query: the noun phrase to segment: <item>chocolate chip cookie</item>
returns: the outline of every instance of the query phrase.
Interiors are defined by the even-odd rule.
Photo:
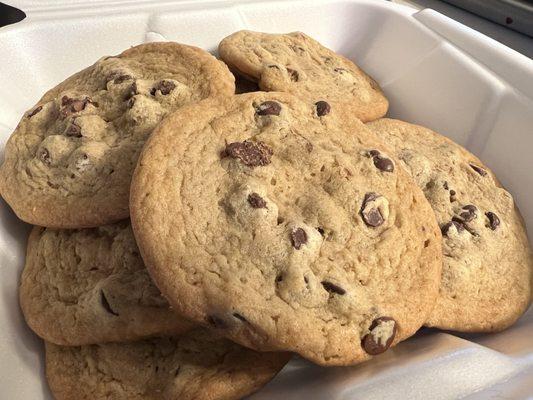
[[[127,218],[129,214],[128,207],[129,185],[137,157],[146,139],[159,121],[169,113],[184,105],[209,97],[234,94],[234,79],[225,65],[203,50],[174,42],[145,44],[129,49],[115,57],[104,57],[90,67],[74,75],[45,94],[43,98],[25,114],[6,145],[4,162],[0,169],[0,193],[22,220],[36,225],[59,228],[77,228],[98,226]]]
[[[290,356],[286,353],[260,353],[244,348],[225,339],[220,338],[205,330],[198,329],[178,338],[159,338],[130,343],[120,343],[93,345],[78,347],[66,347],[46,343],[46,373],[51,390],[56,400],[176,400],[226,400],[239,399],[257,390],[274,377],[288,361]]]
[[[307,102],[313,103],[324,101],[336,107],[345,107],[362,121],[370,121],[386,115],[388,102],[377,83],[354,63],[323,46],[319,42],[300,32],[284,34],[271,34],[248,31],[239,31],[223,39],[219,45],[219,56],[233,69],[257,82],[260,88],[267,91],[278,91],[291,93],[300,97]]]
[[[426,325],[445,329],[476,332],[502,330],[514,323],[525,311],[530,303],[533,267],[533,260],[522,219],[511,195],[503,189],[494,175],[481,161],[458,144],[426,128],[397,120],[383,119],[369,124],[370,129],[381,139],[392,146],[395,156],[405,166],[426,196],[434,211],[443,234],[443,245],[444,261],[440,294],[435,308]]]
[[[79,345],[113,341],[125,341],[165,334],[178,334],[190,329],[192,324],[177,316],[152,282],[140,256],[128,220],[115,224],[91,229],[63,230],[35,227],[29,237],[26,264],[22,274],[20,290],[20,303],[28,325],[40,336],[46,340],[60,345]]]
[[[438,294],[441,266],[441,237],[432,210],[419,189],[392,157],[386,147],[352,114],[327,103],[315,105],[288,94],[258,92],[236,96],[223,104],[207,101],[170,116],[158,127],[144,149],[133,178],[131,199],[132,225],[145,262],[162,293],[180,313],[248,347],[260,350],[292,351],[322,365],[349,365],[368,359],[413,334],[427,318]],[[376,162],[375,152],[380,154],[380,162]]]

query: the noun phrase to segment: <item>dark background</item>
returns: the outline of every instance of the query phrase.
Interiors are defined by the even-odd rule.
[[[25,13],[20,10],[0,2],[0,27],[14,23],[20,21],[26,17]]]

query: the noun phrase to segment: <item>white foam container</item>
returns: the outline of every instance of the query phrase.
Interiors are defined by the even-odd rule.
[[[463,144],[488,164],[515,197],[531,233],[533,226],[533,61],[487,37],[428,9],[421,11],[379,0],[297,1],[85,1],[11,0],[12,4],[24,10],[28,17],[20,23],[0,29],[0,149],[24,112],[32,106],[46,90],[104,55],[115,54],[133,45],[148,41],[169,40],[192,44],[214,52],[220,39],[240,28],[272,32],[304,31],[328,46],[354,60],[380,82],[391,104],[389,115],[430,127]],[[424,329],[417,336],[363,365],[347,368],[320,368],[300,359],[294,360],[268,385],[251,399],[445,399],[533,399],[533,314],[531,310],[516,325],[500,334],[460,336]],[[29,226],[19,222],[5,203],[0,202],[0,399],[34,400],[51,398],[44,377],[42,344],[26,326],[18,306],[17,289]]]

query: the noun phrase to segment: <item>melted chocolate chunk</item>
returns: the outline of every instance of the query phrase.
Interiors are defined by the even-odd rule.
[[[43,107],[42,106],[38,106],[27,115],[27,118],[31,118],[32,117],[41,111]]]
[[[384,223],[384,219],[378,207],[371,206],[371,203],[381,196],[375,193],[371,192],[366,194],[361,208],[360,213],[363,219],[367,226],[374,227],[378,227]]]
[[[322,100],[315,103],[317,115],[318,116],[320,117],[326,115],[330,113],[331,109],[330,105],[326,101],[322,101]]]
[[[51,157],[49,152],[46,148],[42,150],[39,156],[39,159],[44,163],[49,165],[51,162]]]
[[[294,82],[298,82],[299,80],[299,75],[298,71],[295,70],[290,68],[286,68],[289,75],[290,80]]]
[[[133,79],[134,78],[130,75],[124,74],[119,74],[118,76],[114,77],[113,82],[115,84],[119,84],[124,82],[125,81]]]
[[[67,129],[65,132],[66,136],[73,137],[82,137],[81,131],[81,127],[76,124],[73,122]]]
[[[307,234],[304,229],[300,228],[296,228],[291,231],[290,235],[291,243],[294,248],[298,250],[300,249],[302,245],[306,244],[308,239]]]
[[[113,315],[115,316],[119,316],[119,314],[114,311],[111,307],[105,295],[103,290],[100,290],[100,297],[101,303],[103,307],[108,313]]]
[[[87,97],[80,99],[69,98],[68,96],[63,96],[61,100],[62,109],[60,111],[60,117],[64,119],[65,118],[70,115],[84,110],[87,104],[92,104],[97,108],[98,104],[92,101]]]
[[[447,236],[447,234],[449,230],[452,226],[455,226],[458,232],[460,232],[464,230],[465,228],[463,224],[460,220],[452,219],[452,220],[441,227],[441,231],[444,236]]]
[[[379,155],[373,157],[373,160],[375,167],[384,172],[393,172],[394,170],[394,165],[392,161],[388,158]]]
[[[488,212],[485,214],[489,221],[488,227],[493,231],[497,229],[497,228],[500,224],[500,220],[498,216],[494,213],[492,212]]]
[[[468,222],[472,221],[477,215],[476,212],[477,212],[477,208],[473,205],[466,205],[461,208],[466,211],[464,211],[459,214],[463,221]]]
[[[388,317],[379,317],[374,320],[371,325],[369,329],[370,333],[369,333],[363,337],[361,345],[366,352],[371,355],[377,355],[382,353],[386,351],[391,345],[394,339],[397,332],[397,325],[396,321],[392,318]],[[379,332],[381,325],[386,323],[390,323],[391,320],[393,323],[392,332]],[[380,334],[387,334],[387,337],[381,337]]]
[[[249,194],[247,200],[249,204],[250,204],[252,208],[267,208],[266,203],[266,201],[258,194],[254,192],[254,193]]]
[[[245,141],[243,142],[236,142],[228,144],[224,152],[224,156],[228,156],[232,158],[240,160],[245,165],[250,167],[265,166],[271,163],[271,157],[273,153],[272,149],[262,142],[257,142]]]
[[[455,202],[456,200],[456,196],[455,198],[456,192],[456,191],[452,189],[452,190],[449,191],[450,197],[450,202]]]
[[[346,292],[346,290],[335,284],[331,282],[327,281],[323,281],[321,282],[325,290],[331,293],[337,294],[340,295],[344,295]]]
[[[278,102],[272,101],[266,101],[262,103],[256,108],[256,111],[257,115],[263,116],[268,115],[273,115],[277,116],[280,114],[281,110],[281,106]]]
[[[168,95],[176,86],[174,82],[166,80],[161,80],[151,89],[150,94],[155,97],[156,92],[159,91],[163,95]]]
[[[138,94],[138,90],[136,82],[133,82],[130,87],[127,91],[124,97],[124,100],[130,100],[134,96]]]
[[[482,168],[474,164],[469,164],[472,169],[478,173],[478,174],[482,176],[486,176],[487,174],[487,172]]]

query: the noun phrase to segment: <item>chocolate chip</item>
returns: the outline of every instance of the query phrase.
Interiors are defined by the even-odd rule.
[[[347,292],[344,289],[337,285],[328,281],[323,281],[321,282],[325,290],[331,293],[340,294],[338,295],[343,295]]]
[[[61,102],[62,108],[60,112],[61,118],[65,118],[71,114],[79,112],[85,109],[86,105],[90,103],[97,106],[97,103],[93,102],[87,97],[83,99],[78,99],[70,98],[66,95],[62,97]]]
[[[224,329],[228,327],[225,321],[221,318],[215,315],[208,315],[206,319],[209,324],[216,328],[223,329]]]
[[[130,75],[125,74],[121,74],[115,77],[114,76],[113,83],[115,84],[119,84],[124,82],[125,81],[133,79],[134,78]]]
[[[290,236],[291,243],[294,248],[298,250],[302,247],[301,246],[307,243],[307,234],[304,229],[300,228],[296,228],[291,231]]]
[[[444,236],[447,236],[447,234],[449,230],[452,226],[456,226],[455,227],[459,233],[465,229],[464,226],[461,221],[455,220],[452,219],[452,220],[441,227],[441,231]]]
[[[395,337],[397,330],[397,323],[393,318],[387,317],[379,317],[373,321],[369,329],[369,333],[363,337],[361,345],[366,352],[371,355],[377,355],[386,351],[391,345]],[[388,329],[382,329],[387,325],[388,325]]]
[[[376,157],[380,155],[380,152],[377,150],[371,150],[367,153],[372,157]]]
[[[488,227],[492,230],[496,230],[497,228],[500,224],[500,220],[498,216],[494,213],[492,212],[489,212],[485,213],[485,214],[488,219],[489,219],[489,223]]]
[[[281,110],[281,106],[278,102],[272,101],[266,101],[262,103],[256,108],[256,113],[261,116],[270,115],[274,115],[278,116],[279,115]]]
[[[39,159],[44,163],[49,165],[51,163],[51,159],[49,151],[45,148],[46,149],[43,149],[39,155]]]
[[[456,201],[456,196],[455,198],[456,192],[456,191],[452,189],[452,190],[449,191],[450,197],[450,202],[452,202]]]
[[[239,159],[244,165],[251,167],[264,166],[270,164],[273,152],[272,149],[262,142],[243,141],[245,142],[236,142],[226,145],[224,156],[228,156],[235,159]]]
[[[61,100],[61,104],[62,106],[66,106],[66,105],[70,104],[70,102],[74,100],[74,99],[67,97],[69,96],[64,95]]]
[[[482,176],[486,176],[487,174],[487,172],[482,168],[478,166],[473,164],[469,164],[471,168],[475,171],[480,175]]]
[[[115,316],[119,316],[119,314],[114,311],[111,307],[105,295],[103,290],[100,290],[100,297],[103,308],[109,313]]]
[[[330,113],[331,109],[330,105],[326,101],[322,101],[322,100],[315,103],[317,115],[318,116],[320,117],[326,115]]]
[[[247,199],[252,208],[267,208],[266,205],[266,201],[258,194],[254,192],[254,193],[249,194]]]
[[[384,172],[393,172],[394,170],[394,165],[392,161],[388,158],[379,155],[373,157],[373,160],[375,167]]]
[[[42,106],[38,106],[27,115],[27,118],[31,118],[32,117],[41,111],[43,107]]]
[[[299,81],[299,73],[295,70],[290,68],[286,68],[289,75],[291,81],[295,82]]]
[[[66,136],[73,137],[82,137],[81,131],[81,127],[77,125],[73,122],[67,129],[65,132]]]
[[[85,107],[87,103],[87,101],[85,100],[77,100],[79,101],[74,101],[71,105],[72,110],[76,112],[82,111]]]
[[[163,80],[159,82],[151,89],[150,94],[155,97],[156,91],[160,91],[162,95],[168,95],[176,86],[174,82],[166,80]]]
[[[373,206],[372,203],[381,196],[375,193],[371,192],[366,194],[361,207],[360,212],[363,219],[367,226],[374,227],[378,227],[384,223],[384,218],[380,211],[378,207]]]
[[[137,89],[138,91],[136,82],[133,82],[132,84],[126,93],[124,97],[124,100],[128,100],[130,99],[134,96],[138,94]]]
[[[233,316],[243,322],[247,322],[246,318],[241,315],[242,314],[237,313],[233,313]]]
[[[466,211],[464,211],[459,214],[463,221],[468,222],[472,221],[476,216],[476,214],[477,208],[473,205],[466,205],[461,208]]]

